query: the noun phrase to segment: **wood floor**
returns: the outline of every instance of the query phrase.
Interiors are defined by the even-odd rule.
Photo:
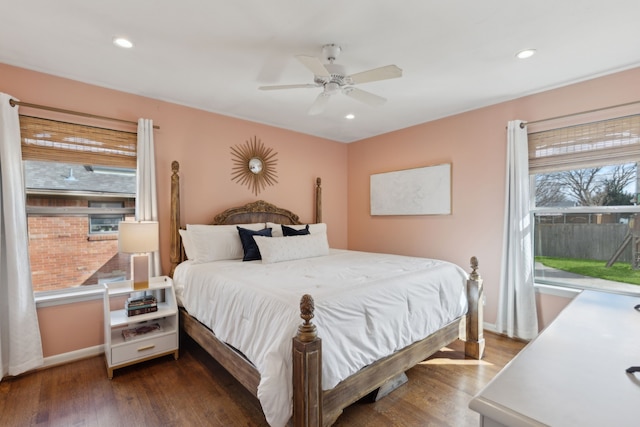
[[[100,356],[11,378],[6,378],[0,382],[0,426],[266,426],[259,402],[191,340],[186,339],[181,343],[180,358],[176,361],[169,356],[115,371],[113,381],[107,378],[104,358]],[[523,343],[490,333],[486,333],[486,357],[481,361],[465,360],[462,342],[457,342],[407,372],[409,382],[376,403],[357,403],[347,408],[337,421],[335,427],[443,426],[462,427],[479,425],[479,415],[468,408],[469,400],[485,385],[524,347]]]

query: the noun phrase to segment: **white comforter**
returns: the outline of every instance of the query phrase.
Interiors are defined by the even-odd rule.
[[[327,256],[270,264],[259,262],[225,261],[197,264],[188,261],[179,265],[174,274],[174,282],[179,299],[188,312],[214,331],[218,338],[238,349],[256,366],[261,375],[258,394],[265,416],[271,426],[284,426],[292,415],[292,339],[302,321],[299,316],[299,303],[302,295],[308,293],[315,299],[315,316],[313,320],[323,344],[323,389],[331,389],[342,380],[369,364],[427,336],[466,312],[465,286],[467,275],[459,266],[438,260],[332,249]]]

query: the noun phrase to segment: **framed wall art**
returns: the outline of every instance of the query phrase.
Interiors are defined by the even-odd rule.
[[[371,215],[446,215],[451,214],[451,163],[370,175],[370,193]]]

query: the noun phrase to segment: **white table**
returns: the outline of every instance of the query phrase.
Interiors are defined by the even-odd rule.
[[[590,426],[605,427],[640,426],[640,373],[630,374],[625,371],[631,366],[640,366],[640,313],[633,308],[640,303],[640,297],[583,290],[538,337],[531,342],[470,402],[469,407],[481,414],[480,423],[481,427],[518,426]]]

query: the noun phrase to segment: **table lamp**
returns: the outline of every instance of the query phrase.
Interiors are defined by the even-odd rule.
[[[131,257],[131,278],[134,285],[134,289],[144,289],[149,287],[149,252],[153,252],[159,250],[159,229],[157,221],[124,221],[119,223],[118,236],[118,252],[134,254]]]

